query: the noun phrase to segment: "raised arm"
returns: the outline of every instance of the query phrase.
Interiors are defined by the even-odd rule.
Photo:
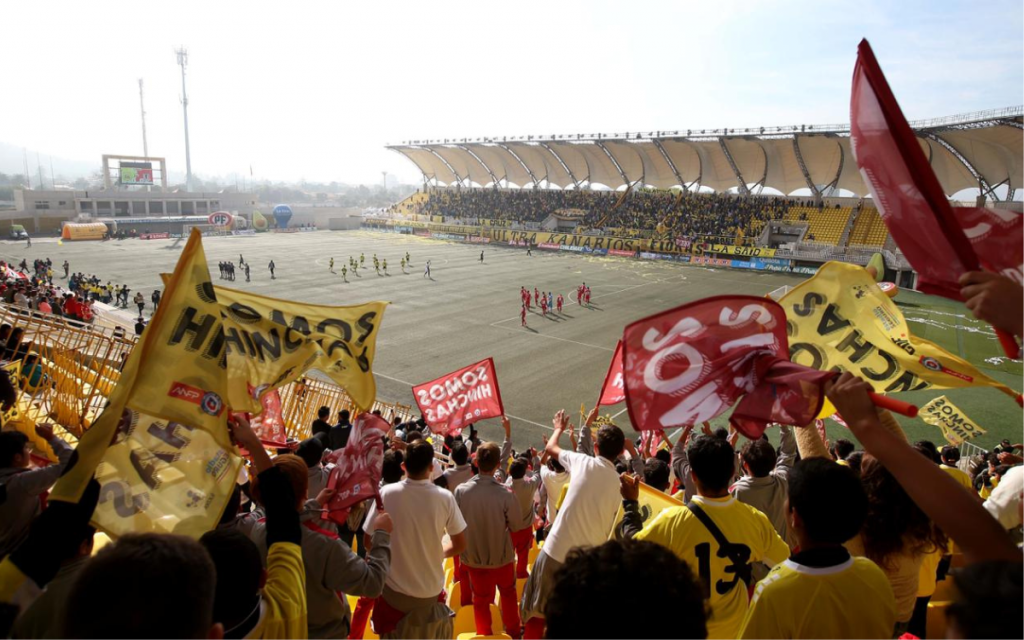
[[[944,531],[954,540],[971,562],[995,560],[1021,561],[1021,552],[1015,547],[998,522],[988,514],[982,506],[950,476],[912,448],[905,438],[900,438],[884,426],[868,395],[871,388],[869,384],[847,372],[838,379],[828,392],[828,396],[867,451],[884,465],[921,509]]]
[[[562,433],[567,427],[569,423],[569,419],[564,410],[560,410],[553,418],[553,423],[554,429],[545,446],[545,452],[550,456],[558,460],[562,450],[559,444],[559,440]]]

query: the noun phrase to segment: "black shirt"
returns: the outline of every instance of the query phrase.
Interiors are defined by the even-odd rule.
[[[314,437],[315,436],[321,433],[328,434],[331,428],[331,425],[325,421],[318,418],[312,422],[311,433]]]
[[[345,447],[349,438],[352,429],[352,425],[339,423],[331,428],[328,435],[328,448],[335,450],[341,449]]]

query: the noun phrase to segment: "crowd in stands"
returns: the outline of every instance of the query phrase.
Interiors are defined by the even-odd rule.
[[[420,420],[393,423],[383,442],[379,496],[353,508],[342,525],[323,516],[334,491],[328,487],[328,451],[350,447],[353,427],[347,410],[332,425],[329,407],[321,407],[306,440],[271,457],[244,417],[229,417],[232,439],[249,454],[249,464],[217,525],[198,540],[167,534],[127,534],[93,554],[95,530],[88,524],[101,492],[94,479],[78,504],[44,500],[47,490],[76,456],[45,424],[35,434],[51,448],[57,463],[33,468],[29,436],[13,429],[0,432],[0,592],[2,632],[16,637],[361,638],[371,629],[382,638],[454,638],[456,621],[471,618],[476,635],[517,637],[872,638],[928,637],[929,603],[941,580],[954,583],[945,626],[949,637],[1022,637],[1022,444],[1003,442],[980,460],[960,461],[958,449],[925,441],[910,443],[893,416],[872,404],[869,384],[847,371],[826,392],[852,436],[830,442],[823,428],[778,426],[778,448],[765,437],[741,441],[738,432],[684,424],[658,448],[651,437],[634,440],[595,408],[577,429],[563,410],[554,415],[552,433],[538,450],[519,440],[504,417],[502,442],[485,442],[474,428],[441,439]],[[992,287],[969,285],[963,294],[978,317],[1022,337],[1022,306],[991,301]],[[662,492],[682,502],[651,517],[640,491]],[[0,374],[0,406],[15,405],[17,392],[5,374]]]
[[[583,228],[599,231],[609,229],[648,236],[703,238],[734,241],[757,236],[768,222],[782,220],[789,208],[802,203],[783,197],[638,189],[628,193],[608,191],[576,190],[433,189],[414,209],[414,213],[444,217],[448,221],[485,219],[523,225],[543,222],[550,214],[575,210],[586,212],[580,221]]]

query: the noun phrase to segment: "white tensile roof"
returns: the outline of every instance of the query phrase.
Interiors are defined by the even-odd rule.
[[[595,183],[616,189],[631,183],[665,189],[674,187],[751,190],[766,186],[787,194],[807,188],[828,194],[839,188],[860,196],[869,195],[850,150],[849,125],[802,126],[648,132],[616,134],[529,136],[417,141],[388,146],[413,161],[427,180],[443,185],[557,186],[563,188]],[[1022,188],[1024,181],[1024,107],[1014,107],[910,123],[947,196],[972,187],[990,193],[997,187]]]

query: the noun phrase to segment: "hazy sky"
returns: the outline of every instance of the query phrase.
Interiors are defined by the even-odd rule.
[[[420,179],[415,166],[383,145],[409,139],[848,122],[850,79],[859,38],[868,37],[909,119],[1022,104],[1024,88],[1024,11],[1021,0],[957,2],[822,1],[592,2],[214,2],[13,2],[4,4],[0,57],[0,140],[46,154],[97,162],[102,153],[142,153],[137,78],[145,80],[148,138],[151,155],[167,157],[171,170],[185,171],[179,73],[173,49],[184,44],[189,50],[188,83],[192,165],[198,175],[248,174],[250,164],[258,179],[378,182],[384,169],[411,183]]]

